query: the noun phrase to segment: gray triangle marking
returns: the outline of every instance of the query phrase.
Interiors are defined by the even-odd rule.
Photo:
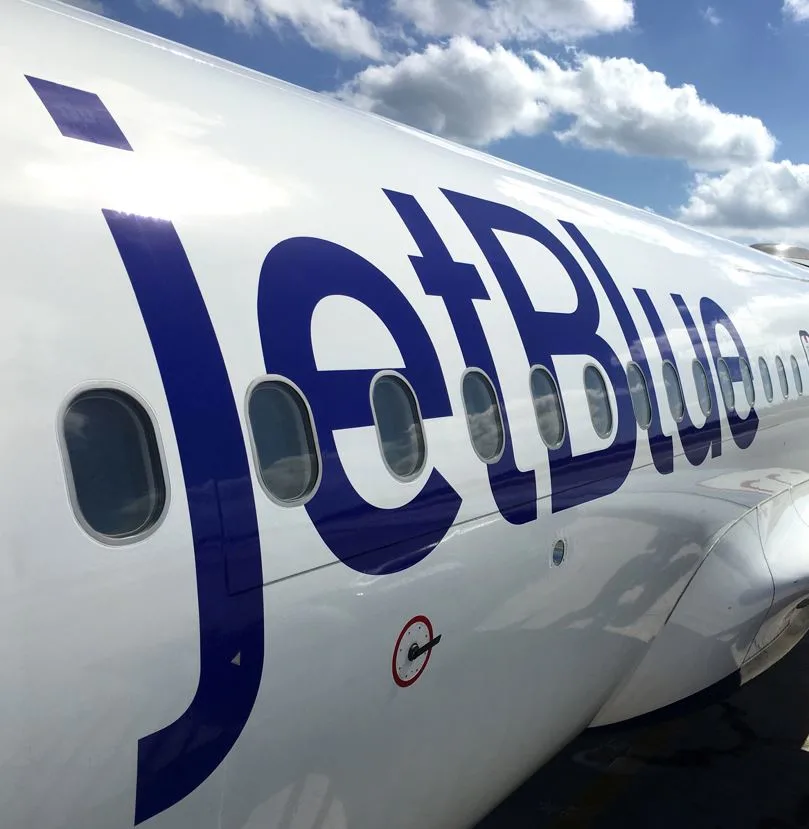
[[[241,664],[241,652],[238,652],[235,657],[231,660],[231,664],[238,666],[242,665]]]

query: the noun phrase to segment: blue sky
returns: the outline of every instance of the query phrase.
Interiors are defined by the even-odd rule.
[[[71,0],[124,22],[321,92],[338,95],[347,102],[452,138],[584,187],[744,241],[781,240],[809,243],[809,110],[804,84],[809,75],[809,0],[711,0],[676,0],[343,0]]]

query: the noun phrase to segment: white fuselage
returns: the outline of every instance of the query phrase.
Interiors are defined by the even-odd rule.
[[[446,829],[469,826],[583,729],[646,714],[737,674],[744,680],[781,656],[802,630],[800,604],[809,593],[809,397],[797,394],[792,356],[809,393],[809,365],[799,332],[809,328],[809,278],[800,268],[187,49],[54,3],[0,0],[0,366],[6,391],[0,429],[0,825],[22,829],[321,829]],[[153,427],[166,496],[147,532],[107,538],[78,507],[64,421],[76,396],[99,388],[138,401]],[[251,431],[251,394],[264,382],[286,384],[300,394],[316,445],[317,472],[303,496],[285,501],[261,479],[261,438]],[[404,378],[423,419],[424,453],[414,474],[395,475],[385,461],[371,387],[384,375]],[[478,368],[497,391],[503,431],[499,453],[487,463],[474,450],[464,405],[463,377]],[[543,443],[532,396],[531,369],[543,365],[559,386],[564,420],[560,445]],[[643,370],[653,415],[649,430],[637,424],[625,374],[631,360]],[[589,365],[604,379],[610,421],[599,436],[583,380]],[[676,422],[663,376],[665,359],[679,372],[686,418]],[[710,414],[700,407],[693,360],[707,372]],[[739,359],[752,368],[755,404],[748,403]],[[732,406],[723,397],[719,369],[729,365]],[[441,635],[432,649],[410,660],[409,648]],[[769,401],[759,359],[766,361],[775,390]],[[784,362],[789,395],[781,393],[776,357]]]

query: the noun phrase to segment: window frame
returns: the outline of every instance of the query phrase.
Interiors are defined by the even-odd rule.
[[[377,372],[371,379],[368,392],[375,433],[380,454],[385,467],[393,478],[399,482],[408,483],[418,479],[428,467],[428,444],[425,427],[425,422],[421,412],[419,400],[411,383],[402,374],[395,370],[385,369]],[[393,377],[402,382],[412,397],[414,403],[423,446],[423,456],[421,464],[413,473],[403,476],[395,472],[388,463],[383,447],[373,396],[375,386],[380,379],[386,376]]]
[[[768,404],[773,404],[775,397],[775,391],[769,366],[765,357],[763,356],[759,356],[758,361],[758,367],[764,392],[765,398]],[[765,382],[765,370],[766,372],[767,382]],[[764,372],[762,369],[762,364],[764,368]]]
[[[614,436],[616,427],[616,413],[613,407],[605,374],[600,366],[591,361],[585,364],[582,369],[582,385],[588,407],[588,412],[595,435],[601,440],[608,440]],[[604,388],[604,395],[610,419],[610,427],[607,433],[603,435],[599,433],[595,426],[593,415],[587,396],[587,391],[586,376],[589,369],[593,369],[599,377]]]
[[[559,387],[553,374],[544,364],[534,364],[530,366],[528,374],[528,389],[539,437],[548,450],[557,450],[563,445],[567,436],[567,425],[564,404],[560,392]],[[545,372],[551,380],[559,407],[560,417],[562,428],[561,436],[558,442],[554,444],[547,443],[542,433],[537,415],[535,399],[532,386],[532,378],[535,371],[540,370]]]
[[[307,503],[317,494],[322,480],[323,470],[323,461],[318,436],[317,427],[309,401],[299,386],[288,378],[277,374],[268,374],[256,378],[249,384],[245,394],[244,405],[244,416],[250,445],[254,476],[265,494],[274,504],[287,508],[296,508]],[[277,383],[287,386],[296,392],[305,407],[310,426],[318,468],[315,480],[310,489],[306,494],[295,500],[282,500],[270,492],[261,473],[261,463],[253,430],[253,425],[250,413],[250,402],[253,394],[258,387],[270,383]]]
[[[711,415],[713,410],[713,399],[711,395],[711,381],[700,359],[694,358],[692,362],[692,378],[694,382],[697,395],[697,402],[701,411],[707,422]],[[707,412],[703,406],[699,388],[696,379],[696,370],[697,366],[704,382],[704,388],[708,395],[708,408]]]
[[[626,363],[625,370],[630,398],[636,422],[639,428],[643,431],[648,431],[651,425],[654,416],[647,378],[641,366],[635,360],[631,360]],[[629,372],[630,366],[636,368],[643,382],[644,392],[649,413],[649,421],[644,425],[638,419],[637,412],[635,411],[634,400],[629,383]]]
[[[793,379],[795,382],[795,388],[798,399],[804,395],[804,384],[799,362],[794,354],[790,354],[790,361],[793,374]]]
[[[505,428],[502,409],[496,388],[489,375],[475,365],[467,368],[462,372],[460,380],[460,391],[464,414],[471,445],[477,457],[484,463],[489,465],[498,463],[502,459],[506,446]],[[500,445],[498,452],[490,459],[484,458],[478,451],[473,438],[470,425],[469,413],[466,404],[466,398],[464,392],[464,386],[466,377],[471,374],[477,374],[484,378],[492,392],[496,407],[496,411],[499,425]]]
[[[662,361],[661,374],[663,377],[663,391],[666,397],[668,406],[669,413],[676,424],[678,425],[684,421],[687,410],[686,402],[681,379],[678,368],[672,360],[666,359]],[[669,365],[672,369],[678,385],[680,401],[682,405],[682,412],[678,419],[672,410],[671,402],[666,388],[665,377],[665,365]]]
[[[774,359],[777,374],[779,381],[779,386],[782,393],[782,399],[786,400],[789,399],[789,379],[786,372],[786,368],[780,355],[781,354],[777,354]],[[783,375],[778,369],[779,363],[783,371]]]
[[[81,529],[94,540],[107,547],[122,547],[143,541],[157,531],[164,521],[170,509],[172,498],[171,482],[164,447],[155,412],[142,395],[135,389],[125,384],[107,380],[84,383],[73,388],[62,402],[57,412],[56,429],[71,512]],[[66,415],[73,404],[80,398],[92,392],[104,392],[131,398],[140,406],[151,428],[154,439],[155,460],[158,464],[163,481],[163,502],[157,516],[143,529],[130,535],[116,537],[101,533],[91,526],[84,516],[80,507],[64,427]]]
[[[751,411],[755,409],[757,398],[755,386],[755,378],[753,374],[752,367],[747,359],[743,356],[739,356],[739,361],[740,373],[742,377],[741,381],[744,393],[745,399]],[[748,394],[747,384],[744,381],[744,372],[742,368],[743,365],[747,367],[747,371],[750,381],[751,392]]]
[[[716,361],[716,369],[720,395],[722,399],[727,414],[733,413],[737,413],[736,398],[736,391],[734,385],[734,381],[728,364],[726,359],[720,356]],[[721,363],[723,364],[730,383],[731,401],[729,405],[722,385],[719,367]]]

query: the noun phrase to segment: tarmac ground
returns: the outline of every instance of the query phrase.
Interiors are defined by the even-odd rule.
[[[775,666],[722,700],[694,712],[648,726],[588,730],[539,771],[474,828],[479,829],[709,829],[795,829],[809,826],[809,635]]]

